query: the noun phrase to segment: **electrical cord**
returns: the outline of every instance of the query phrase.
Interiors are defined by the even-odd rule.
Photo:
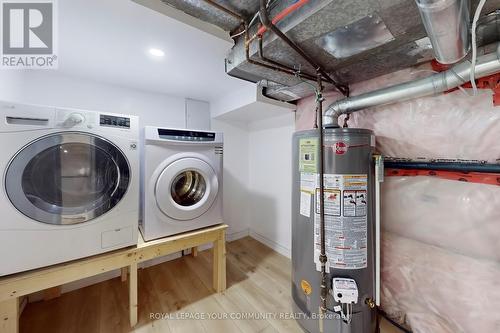
[[[248,30],[252,26],[255,21],[259,16],[259,12],[257,12],[253,17],[249,23],[248,26]],[[268,0],[266,7],[267,8],[272,8],[277,2],[277,0],[274,0],[274,3],[272,0]],[[245,33],[247,31],[245,30],[242,31],[236,34],[230,36],[231,38],[235,38]]]
[[[477,48],[476,33],[477,23],[483,7],[486,1],[487,0],[480,0],[475,12],[472,25],[472,57],[471,61],[470,80],[473,90],[473,95],[474,97],[477,93],[477,87],[475,81],[475,70],[477,55]]]

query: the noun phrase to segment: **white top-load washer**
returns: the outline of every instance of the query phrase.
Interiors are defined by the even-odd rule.
[[[72,260],[136,244],[139,213],[139,126],[137,117],[96,112],[0,102],[0,168],[3,177],[0,193],[0,253],[4,253],[0,266],[0,276]]]
[[[146,126],[143,135],[142,164],[141,214],[140,229],[145,240],[150,240],[196,229],[216,224],[222,223],[222,189],[223,137],[222,133],[204,131],[160,128]]]

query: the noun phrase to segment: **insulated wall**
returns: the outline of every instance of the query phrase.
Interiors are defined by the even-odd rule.
[[[500,233],[500,186],[470,183],[421,176],[417,177],[386,177],[382,190],[382,307],[391,315],[411,325],[414,332],[421,333],[500,332]],[[472,98],[470,89],[465,92],[458,91],[382,106],[352,114],[348,127],[373,129],[377,139],[377,149],[386,156],[412,158],[476,159],[496,163],[500,162],[500,108],[493,107],[491,91],[481,90]],[[422,67],[401,71],[353,86],[352,95],[432,74],[428,68]],[[314,96],[299,102],[297,114],[297,129],[313,128],[315,104]],[[327,93],[325,106],[341,96],[335,93]]]

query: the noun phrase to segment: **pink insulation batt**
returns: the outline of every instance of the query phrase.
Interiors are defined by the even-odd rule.
[[[500,186],[469,183],[426,177],[387,177],[382,187],[382,306],[389,314],[402,318],[418,333],[500,332]],[[378,151],[387,156],[413,158],[448,158],[484,160],[494,164],[500,162],[500,107],[493,107],[491,90],[480,90],[474,98],[470,89],[467,94],[461,91],[421,98],[366,110],[351,115],[348,127],[372,129],[376,133]],[[397,72],[352,86],[353,95],[433,74],[426,66]],[[314,123],[315,100],[313,96],[299,101],[297,113],[297,130],[311,129]],[[342,96],[335,92],[327,92],[325,107]]]

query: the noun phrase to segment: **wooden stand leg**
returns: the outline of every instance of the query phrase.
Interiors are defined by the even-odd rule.
[[[121,281],[124,282],[127,280],[128,268],[129,267],[124,267],[122,268],[121,269]]]
[[[0,332],[5,333],[19,333],[19,298],[13,298],[6,301],[0,302]]]
[[[213,287],[215,291],[219,293],[225,291],[226,287],[226,260],[225,237],[225,233],[223,230],[220,235],[213,245]]]
[[[198,253],[198,247],[194,247],[191,249],[191,253],[192,257],[197,257]]]
[[[138,268],[137,263],[133,263],[128,267],[130,276],[129,277],[129,308],[130,322],[130,326],[133,327],[137,324],[138,320],[138,297],[137,274]]]

